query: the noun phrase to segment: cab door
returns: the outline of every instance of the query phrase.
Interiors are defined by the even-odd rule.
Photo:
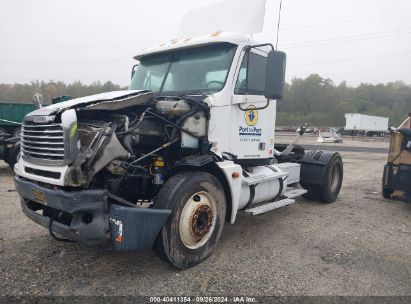
[[[230,150],[235,151],[235,155],[246,163],[260,163],[252,160],[261,160],[264,164],[264,160],[273,157],[275,124],[276,114],[276,103],[274,100],[268,101],[264,96],[265,79],[267,59],[267,53],[257,49],[253,49],[250,51],[244,52],[242,62],[238,69],[233,94],[231,108],[231,119]]]

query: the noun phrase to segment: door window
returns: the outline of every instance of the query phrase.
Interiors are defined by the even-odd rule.
[[[241,66],[235,88],[235,94],[240,95],[245,95],[246,93],[249,95],[264,95],[265,79],[267,58],[256,54],[249,51],[244,57]],[[248,89],[246,88],[247,84],[247,59],[249,55],[249,61],[248,84]]]

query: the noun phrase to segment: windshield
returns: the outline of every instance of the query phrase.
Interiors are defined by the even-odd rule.
[[[222,43],[186,50],[179,50],[163,54],[151,55],[142,58],[136,69],[129,90],[147,90],[155,92],[202,94],[214,93],[223,89],[235,54],[236,46],[228,43]]]

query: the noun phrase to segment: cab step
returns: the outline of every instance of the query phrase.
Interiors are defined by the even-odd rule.
[[[267,203],[248,209],[244,210],[247,214],[250,214],[254,216],[262,214],[270,211],[276,209],[296,203],[294,199],[286,198],[281,200],[273,202]]]
[[[282,195],[285,197],[290,199],[298,197],[308,192],[307,191],[307,190],[300,188],[302,189],[294,189],[288,190]]]

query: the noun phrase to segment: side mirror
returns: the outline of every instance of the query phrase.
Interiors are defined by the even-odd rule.
[[[131,79],[132,79],[135,73],[136,69],[138,66],[138,64],[134,65],[132,68],[131,75]]]
[[[283,98],[284,89],[285,81],[286,59],[286,54],[283,52],[273,50],[268,53],[267,59],[266,72],[265,86],[264,95],[267,99],[274,99],[278,100]]]

